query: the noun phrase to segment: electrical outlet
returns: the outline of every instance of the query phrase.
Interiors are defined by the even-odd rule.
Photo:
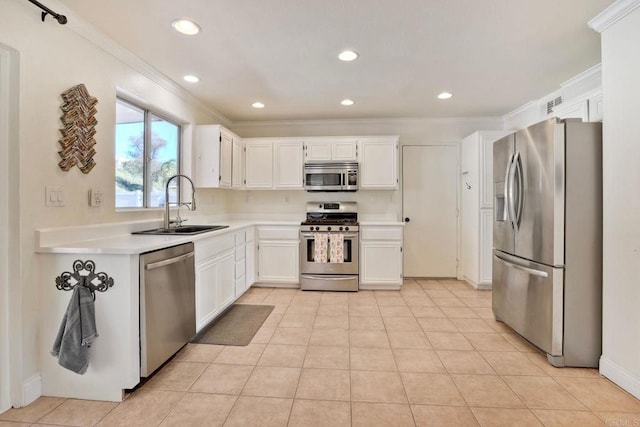
[[[45,205],[49,207],[64,207],[64,191],[62,186],[45,186]]]
[[[103,193],[101,190],[95,189],[90,189],[89,192],[89,205],[93,207],[97,207],[102,206],[103,200]]]

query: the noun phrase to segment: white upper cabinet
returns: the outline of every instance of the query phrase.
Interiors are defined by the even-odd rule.
[[[380,137],[362,138],[358,141],[360,161],[360,167],[359,176],[360,178],[359,189],[398,189],[398,137],[394,136],[392,137]]]
[[[273,188],[273,143],[270,141],[259,140],[253,141],[249,140],[245,140],[245,188],[250,189],[269,189]]]
[[[226,188],[230,188],[232,184],[232,160],[233,144],[234,140],[233,135],[224,129],[221,133],[220,152],[220,187]]]
[[[233,146],[234,142],[240,142],[240,138],[220,125],[197,125],[195,132],[196,169],[195,178],[195,183],[197,187],[219,188],[232,188],[233,162]]]
[[[285,139],[281,140],[263,139],[243,139],[245,147],[245,189],[303,189],[303,144],[302,140]]]
[[[354,162],[358,160],[358,148],[356,139],[334,138],[324,138],[320,139],[306,139],[304,145],[305,155],[304,162],[348,161]]]
[[[239,138],[233,140],[232,149],[232,172],[231,187],[235,189],[239,189],[243,188],[244,164],[244,158],[243,153],[244,149],[244,145],[241,139]]]
[[[279,141],[274,142],[274,188],[281,189],[303,189],[303,142],[294,140],[285,142]]]
[[[340,161],[359,163],[360,175],[359,189],[398,189],[398,136],[383,136],[381,137],[332,137],[286,138],[245,138],[241,140],[244,147],[244,189],[304,189],[304,163]],[[236,188],[234,172],[231,187]]]

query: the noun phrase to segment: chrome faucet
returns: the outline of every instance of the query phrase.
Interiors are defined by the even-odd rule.
[[[174,204],[178,206],[178,211],[180,206],[184,205],[188,206],[191,211],[196,211],[195,186],[192,180],[186,175],[180,174],[176,174],[168,179],[165,185],[165,203],[164,222],[163,229],[169,229],[171,224],[170,215],[170,207],[171,203],[169,201],[169,185],[171,181],[175,178],[181,177],[185,178],[190,182],[192,189],[192,199],[190,203],[182,203],[179,201]],[[180,223],[184,221],[180,219]]]

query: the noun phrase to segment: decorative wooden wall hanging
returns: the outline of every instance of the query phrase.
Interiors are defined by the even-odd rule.
[[[93,158],[96,152],[93,147],[96,142],[94,138],[97,119],[95,119],[97,99],[90,96],[84,84],[79,84],[61,94],[63,101],[61,108],[63,112],[61,119],[63,126],[60,130],[63,137],[59,140],[62,149],[58,152],[62,159],[59,163],[60,169],[67,171],[75,165],[85,174],[89,173],[95,165]]]

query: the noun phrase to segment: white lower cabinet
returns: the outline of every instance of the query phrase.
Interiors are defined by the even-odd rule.
[[[255,230],[253,226],[235,233],[235,299],[239,298],[255,281]]]
[[[217,287],[218,309],[221,310],[233,302],[235,298],[234,275],[235,268],[234,251],[232,250],[227,250],[218,257],[218,262],[220,266],[219,283],[218,281]]]
[[[258,263],[257,282],[264,283],[268,283],[295,284],[299,283],[299,226],[258,226]]]
[[[205,326],[235,300],[235,254],[234,235],[230,233],[201,240],[195,241],[195,271],[196,293],[196,332]]]
[[[214,318],[217,311],[217,292],[215,284],[219,279],[220,266],[217,259],[214,258],[201,263],[196,266],[196,330],[198,331],[211,320]]]
[[[245,276],[246,270],[246,230],[242,230],[234,233],[235,241],[235,249],[234,253],[235,267],[235,274],[234,278],[235,288],[235,294],[236,298],[240,297],[246,290],[246,280]]]
[[[402,271],[403,259],[402,247],[403,243],[403,225],[377,225],[373,226],[361,225],[360,230],[360,289],[397,289],[401,287],[403,280],[403,275]]]
[[[247,242],[245,248],[245,278],[246,282],[245,289],[247,289],[253,285],[256,281],[256,247],[254,237],[255,233],[252,227],[247,233]]]

